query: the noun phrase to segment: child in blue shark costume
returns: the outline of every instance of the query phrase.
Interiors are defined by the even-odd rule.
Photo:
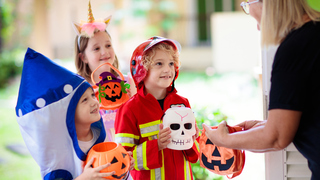
[[[41,54],[29,48],[25,54],[24,64],[16,109],[17,120],[19,125],[22,136],[32,156],[40,167],[41,175],[44,180],[59,179],[74,179],[83,173],[83,163],[86,159],[87,153],[81,150],[78,140],[75,123],[75,117],[78,102],[88,89],[92,88],[90,84],[80,76],[56,64]],[[95,129],[94,135],[96,140],[93,145],[99,143],[106,141],[107,138],[101,117],[98,112],[95,116],[97,120],[91,124],[91,130]],[[103,168],[95,172],[102,176],[103,174],[98,172],[109,165],[102,165]],[[91,166],[86,165],[84,171]]]

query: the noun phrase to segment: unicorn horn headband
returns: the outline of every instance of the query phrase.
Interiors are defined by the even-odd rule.
[[[95,20],[92,13],[91,4],[89,0],[88,11],[88,21],[81,21],[81,24],[73,23],[74,29],[76,32],[78,36],[78,48],[80,44],[80,37],[82,36],[90,38],[93,37],[95,32],[101,31],[105,31],[110,22],[111,18],[111,16],[109,16],[103,20],[99,19],[100,20]]]

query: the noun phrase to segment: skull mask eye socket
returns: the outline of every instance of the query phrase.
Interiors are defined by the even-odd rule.
[[[190,130],[192,127],[192,123],[185,123],[184,125],[185,129]]]
[[[173,123],[175,124],[171,124],[170,127],[172,130],[176,130],[180,129],[180,124],[179,124]]]

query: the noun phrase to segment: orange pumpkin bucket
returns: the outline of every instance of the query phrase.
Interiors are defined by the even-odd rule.
[[[233,149],[226,148],[217,146],[210,141],[205,134],[205,129],[203,129],[202,133],[199,140],[200,152],[200,166],[207,169],[212,172],[216,174],[222,175],[226,175],[230,179],[240,175],[244,167],[245,161],[245,151]],[[242,131],[242,127],[234,126],[233,127],[227,126],[230,134],[237,131]],[[212,129],[216,129],[218,127],[213,125]]]
[[[92,72],[91,77],[92,82],[99,88],[95,95],[96,95],[97,100],[98,98],[100,104],[100,108],[106,110],[113,110],[117,109],[125,102],[129,99],[126,89],[130,89],[130,85],[125,83],[124,77],[121,72],[109,63],[104,63],[99,66]],[[109,66],[118,73],[121,78],[121,79],[118,78],[110,72],[104,72],[99,75],[99,77],[101,81],[98,83],[95,82],[93,76],[96,71],[101,67],[105,65]]]
[[[95,157],[95,159],[92,165],[94,169],[95,168],[108,163],[112,164],[108,167],[100,171],[101,173],[105,173],[115,171],[115,174],[111,176],[105,177],[107,179],[123,179],[128,171],[130,167],[130,158],[126,151],[122,146],[121,144],[118,144],[114,142],[104,142],[95,145],[91,148],[87,156],[87,160],[85,161],[89,161],[91,158]]]

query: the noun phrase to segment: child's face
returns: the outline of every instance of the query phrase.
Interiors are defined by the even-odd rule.
[[[173,80],[175,73],[174,61],[172,55],[162,50],[156,50],[155,53],[154,57],[152,58],[152,62],[149,67],[147,76],[144,81],[145,87],[149,90],[156,90],[165,89],[170,86]]]
[[[84,52],[83,62],[88,63],[88,64],[91,70],[92,71],[93,71],[100,65],[106,62],[113,64],[115,60],[115,54],[110,37],[109,36],[105,31],[102,31],[95,33],[93,37],[89,39],[88,44]],[[105,67],[104,71],[110,71],[110,67],[108,66],[102,66]]]
[[[91,124],[99,120],[100,118],[99,107],[99,103],[95,96],[95,95],[91,87],[89,87],[81,97],[77,105],[75,115],[75,123],[78,124]]]

